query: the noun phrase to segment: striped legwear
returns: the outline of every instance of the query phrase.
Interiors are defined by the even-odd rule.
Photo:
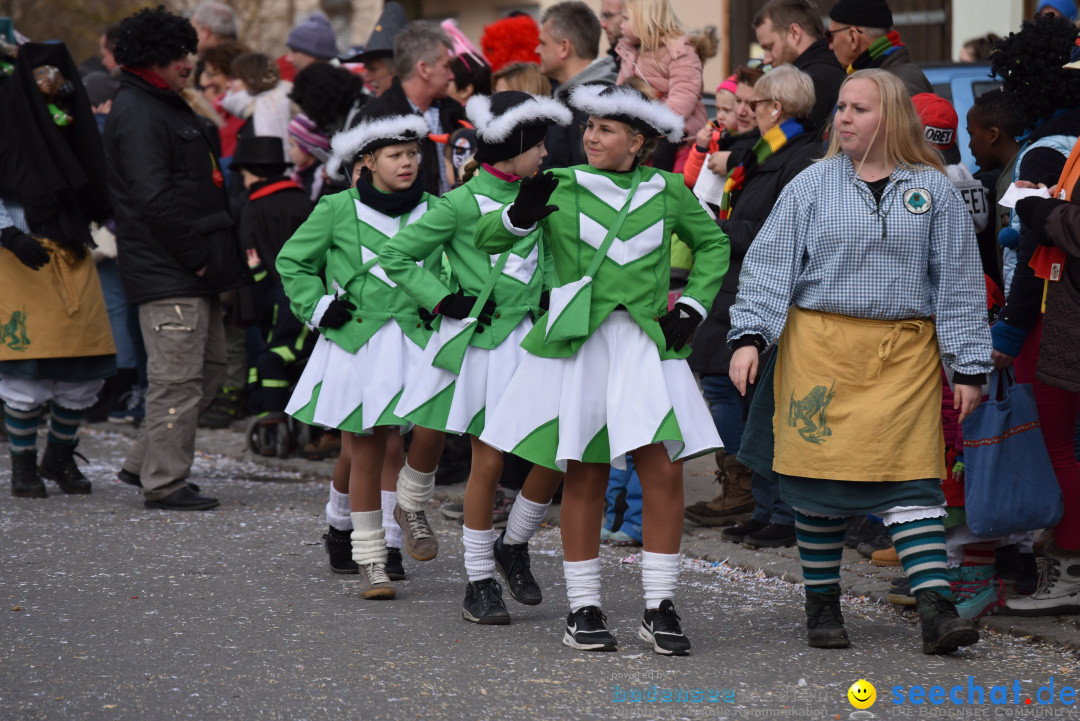
[[[84,410],[77,410],[61,407],[54,401],[51,406],[49,429],[47,439],[49,443],[63,445],[75,445],[78,428],[84,414]]]
[[[950,593],[946,555],[945,529],[941,518],[915,520],[889,526],[892,539],[910,585],[912,592],[936,588],[946,594]]]
[[[840,568],[846,529],[846,518],[839,519],[805,515],[796,511],[795,518],[795,528],[805,584],[808,590],[825,591],[840,588]]]
[[[35,451],[38,427],[40,418],[44,410],[44,405],[40,405],[27,411],[17,410],[5,404],[4,409],[4,421],[8,432],[11,454],[31,452]]]

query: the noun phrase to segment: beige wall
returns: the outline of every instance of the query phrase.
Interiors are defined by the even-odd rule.
[[[1004,37],[1009,33],[1020,29],[1023,18],[1023,3],[1018,0],[952,0],[952,31],[951,36],[952,59],[957,60],[964,43],[969,40],[992,32]]]
[[[452,17],[457,19],[462,30],[468,37],[478,44],[485,25],[493,22],[508,11],[516,9],[532,12],[538,19],[546,7],[556,4],[556,0],[544,0],[531,4],[527,1],[498,3],[470,2],[466,0],[423,0],[423,11],[425,16],[437,19]],[[712,92],[726,75],[726,68],[722,67],[727,40],[726,11],[728,0],[672,0],[672,4],[678,17],[686,28],[691,32],[709,25],[717,26],[721,41],[718,56],[708,61],[704,69],[704,85],[707,92]],[[584,0],[599,14],[600,0]],[[606,36],[601,39],[601,53],[608,50]]]

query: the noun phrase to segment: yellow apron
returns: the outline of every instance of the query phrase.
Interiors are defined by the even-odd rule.
[[[42,244],[49,251],[50,261],[36,272],[26,267],[9,252],[0,250],[0,361],[97,356],[116,353],[96,266],[88,253],[79,260],[68,250],[49,240],[43,240]]]
[[[941,418],[942,388],[940,359],[933,322],[928,319],[893,321],[866,320],[792,307],[778,347],[774,382],[775,412],[773,420],[775,439],[774,471],[784,475],[847,481],[900,481],[944,477],[944,442]]]

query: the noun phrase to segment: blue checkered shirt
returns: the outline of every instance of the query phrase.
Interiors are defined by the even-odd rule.
[[[842,154],[814,164],[787,185],[744,259],[737,300],[731,309],[730,342],[745,334],[758,334],[771,346],[782,334],[790,305],[863,319],[890,320],[934,317],[942,361],[959,373],[973,375],[991,372],[991,341],[987,320],[985,288],[972,220],[960,195],[944,174],[925,166],[895,169],[878,205],[866,183],[857,177],[849,157]]]

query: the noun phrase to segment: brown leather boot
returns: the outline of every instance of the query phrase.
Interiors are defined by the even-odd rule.
[[[724,471],[723,461],[727,453],[723,448],[715,452],[714,456],[717,468],[714,472],[714,481],[723,488],[725,476]],[[684,512],[687,518],[690,518],[690,514],[705,512],[708,504],[722,497],[722,493],[713,500],[699,501],[685,507]]]
[[[751,491],[752,471],[741,464],[734,455],[726,454],[721,463],[721,469],[718,475],[723,474],[720,496],[706,503],[703,509],[689,508],[685,511],[686,518],[704,526],[716,526],[727,525],[741,521],[754,510],[755,504]]]

